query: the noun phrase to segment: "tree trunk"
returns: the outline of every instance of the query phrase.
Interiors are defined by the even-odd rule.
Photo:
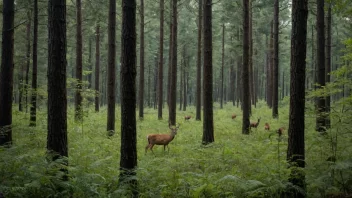
[[[204,107],[203,112],[203,133],[202,144],[208,144],[214,142],[214,134],[213,111],[213,97],[212,99],[213,93],[213,76],[212,53],[212,0],[204,0],[204,15],[203,22],[204,28],[203,35],[204,33],[203,46],[204,51],[203,58],[204,62],[203,77],[204,75],[203,82],[203,103]]]
[[[202,17],[203,0],[199,0],[198,11],[198,37],[197,56],[197,71],[196,96],[196,120],[201,120],[201,86],[202,88],[201,79],[201,72],[202,64],[201,59],[202,51],[202,43],[201,45],[202,39],[202,21],[203,15]]]
[[[53,161],[63,156],[68,156],[67,127],[67,102],[66,79],[66,69],[67,65],[66,58],[66,52],[67,48],[66,41],[66,0],[49,0],[48,19],[49,47],[48,54],[48,126],[47,149],[51,155]]]
[[[271,109],[273,105],[273,70],[273,47],[274,43],[273,36],[273,20],[271,23],[270,44],[269,42],[269,55],[268,74],[267,81],[268,79],[268,95],[267,93],[268,99],[268,105]]]
[[[155,59],[154,75],[153,93],[153,106],[155,110],[157,107],[157,97],[158,93],[157,95],[158,83],[158,58]]]
[[[293,166],[304,168],[305,166],[305,150],[304,133],[305,127],[304,114],[305,106],[305,76],[306,54],[307,23],[308,8],[307,7],[308,0],[292,0],[292,23],[291,52],[291,79],[290,113],[288,135],[288,142],[287,159],[291,164]],[[291,168],[291,174],[289,180],[291,183],[305,189],[305,177],[303,172],[296,168]],[[294,191],[289,197],[304,197],[304,195]]]
[[[14,0],[3,0],[3,18],[2,39],[2,54],[1,58],[0,83],[0,102],[1,106],[0,117],[0,132],[1,130],[0,139],[0,146],[5,146],[3,145],[12,146],[12,102],[13,86],[14,64],[14,6]]]
[[[249,92],[250,100],[249,113],[251,116],[252,112],[252,106],[250,105],[255,105],[254,94],[255,96],[254,89],[254,84],[253,73],[254,75],[253,66],[253,30],[252,26],[253,22],[252,15],[252,0],[249,0],[249,89],[250,87]]]
[[[27,114],[28,104],[28,91],[29,77],[30,59],[31,52],[30,49],[31,45],[30,44],[31,40],[30,37],[31,19],[31,14],[29,10],[28,15],[27,32],[27,44],[26,61],[26,70],[25,83],[23,87],[24,87],[25,101],[25,110]]]
[[[274,42],[273,65],[273,102],[272,107],[273,105],[272,114],[273,118],[278,118],[278,100],[279,92],[278,94],[279,70],[279,22],[279,0],[275,0],[274,3],[274,28],[273,26],[274,32]]]
[[[326,32],[327,36],[326,45],[326,57],[325,66],[326,74],[325,78],[326,83],[330,83],[331,62],[331,32],[332,16],[331,12],[332,8],[332,2],[328,3],[328,9],[326,25]],[[326,117],[326,127],[329,128],[330,128],[331,121],[330,120],[330,114],[329,116],[330,110],[330,105],[331,97],[329,94],[326,98],[326,111],[328,114]]]
[[[76,78],[77,82],[75,96],[75,121],[82,121],[83,116],[82,105],[82,99],[83,101],[82,94],[82,74],[83,70],[82,55],[83,51],[82,46],[82,23],[81,4],[81,0],[76,0],[76,18],[77,22],[76,31]]]
[[[159,120],[162,119],[163,100],[163,57],[163,52],[164,46],[163,48],[164,36],[164,0],[160,0],[160,29],[159,52],[159,56],[158,81],[158,118]]]
[[[34,16],[33,35],[33,61],[32,80],[32,89],[31,98],[30,117],[30,126],[36,126],[36,118],[37,98],[37,55],[38,35],[38,0],[34,0]]]
[[[170,89],[170,104],[169,117],[169,121],[171,125],[175,125],[176,123],[176,95],[177,75],[177,0],[172,0],[172,21],[173,19],[172,26],[172,62],[171,66],[172,66],[171,70]]]
[[[116,48],[115,44],[116,36],[116,0],[109,0],[109,9],[108,30],[108,63],[107,94],[108,111],[107,124],[107,131],[109,131],[109,135],[113,135],[115,131],[115,86],[116,74],[115,68],[116,63],[115,59],[116,55]]]
[[[224,92],[224,60],[225,48],[224,44],[225,46],[225,25],[223,22],[222,27],[222,59],[221,76],[221,83],[220,100],[220,106],[221,110],[223,108]]]
[[[317,89],[322,89],[325,85],[325,74],[326,76],[325,69],[325,42],[324,21],[324,0],[318,0],[316,1],[317,5],[317,14],[316,18],[317,34],[317,62],[318,72],[316,84],[317,84]],[[322,97],[318,97],[316,101],[317,112],[316,123],[316,130],[320,132],[324,132],[326,129],[326,125],[325,121],[326,117],[325,115],[326,107],[325,98],[323,95]]]
[[[96,51],[95,58],[96,56],[95,69],[95,91],[96,89],[95,96],[95,111],[98,112],[99,112],[99,99],[101,96],[101,92],[100,94],[99,89],[100,71],[100,26],[97,22],[96,29]]]
[[[184,68],[185,56],[185,48],[183,45],[183,50],[181,62],[180,75],[180,84],[179,95],[180,93],[179,100],[179,106],[180,104],[179,108],[180,112],[182,110],[183,100],[183,72]]]
[[[239,103],[241,102],[242,104],[242,100],[241,100],[243,96],[242,87],[242,80],[241,76],[242,72],[242,58],[243,57],[239,56],[237,58],[237,87],[236,91],[237,95],[237,107],[239,107]],[[242,105],[241,106],[242,108]]]
[[[88,71],[92,72],[93,67],[92,64],[92,39],[93,38],[89,37],[89,41],[88,45],[89,47],[88,62]],[[92,85],[92,73],[89,73],[87,76],[88,85],[87,88],[90,89],[91,89]],[[89,100],[90,102],[90,99]]]
[[[140,76],[139,93],[139,118],[142,119],[143,119],[144,115],[144,0],[140,0],[140,42],[140,71],[139,78]]]
[[[173,16],[172,5],[173,0],[170,0],[170,9],[169,7],[170,13],[170,20],[169,18],[170,22],[169,27],[170,31],[169,36],[169,59],[168,72],[168,76],[167,95],[167,102],[170,112],[170,97],[171,83],[172,61],[172,52],[173,34]],[[170,118],[169,119],[170,121]]]
[[[119,184],[121,185],[128,183],[132,189],[133,197],[138,197],[136,174],[135,169],[137,166],[137,152],[136,121],[136,44],[136,0],[122,0],[122,33],[121,31],[122,38],[121,47],[122,45],[121,60],[121,125],[121,147]]]
[[[183,96],[184,99],[183,100],[183,111],[186,111],[187,103],[187,96],[188,88],[187,81],[188,83],[187,68],[187,61],[188,59],[186,55],[184,62],[183,77],[183,81],[184,79],[183,86],[184,84],[183,89],[184,93],[183,94],[184,98]]]
[[[243,57],[242,78],[242,82],[243,88],[242,86],[243,93],[242,91],[243,97],[242,101],[243,111],[242,132],[244,134],[249,134],[249,127],[250,123],[249,119],[250,113],[250,101],[251,103],[249,92],[248,90],[250,89],[249,82],[249,29],[249,4],[248,0],[243,0],[243,53]]]

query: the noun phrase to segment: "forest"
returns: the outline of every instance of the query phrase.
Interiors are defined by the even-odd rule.
[[[345,198],[352,197],[352,67],[352,1],[347,0],[109,0],[2,0],[0,4],[1,43],[0,94],[0,198],[80,197],[246,197],[250,198],[283,197]]]

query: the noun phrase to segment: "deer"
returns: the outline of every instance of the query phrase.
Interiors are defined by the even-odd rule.
[[[251,129],[253,126],[253,128],[257,128],[260,122],[261,117],[260,119],[259,117],[257,122],[251,122],[250,125]]]
[[[285,129],[285,127],[280,127],[277,131],[277,132],[280,137],[283,133]]]
[[[238,116],[236,114],[232,114],[232,117],[230,118],[234,119]]]
[[[265,123],[264,129],[270,131],[270,125],[267,123]]]
[[[165,147],[167,147],[169,153],[169,149],[168,144],[173,140],[177,133],[178,127],[179,129],[180,124],[174,128],[172,128],[170,124],[169,122],[169,127],[171,131],[170,130],[170,134],[151,134],[147,135],[147,138],[148,144],[145,149],[145,153],[147,153],[148,149],[150,149],[154,155],[153,149],[152,151],[154,145],[162,145],[164,146],[164,150],[165,152]]]
[[[185,116],[185,120],[188,120],[192,118],[191,116]]]

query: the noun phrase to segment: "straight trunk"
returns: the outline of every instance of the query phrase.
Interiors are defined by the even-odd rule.
[[[33,36],[33,58],[32,81],[32,88],[30,113],[30,126],[36,126],[36,117],[37,97],[37,55],[38,35],[38,0],[34,0],[34,17]]]
[[[272,114],[273,118],[278,118],[278,100],[279,92],[278,94],[279,70],[279,23],[279,0],[275,0],[274,3],[274,42],[273,65],[273,102],[272,107],[273,105]]]
[[[122,15],[121,48],[122,52],[121,53],[121,138],[120,161],[120,169],[119,182],[120,186],[128,184],[133,193],[133,197],[138,197],[136,173],[137,161],[137,147],[136,124],[136,51],[136,0],[122,0]]]
[[[99,93],[99,89],[100,71],[100,26],[98,23],[96,26],[96,51],[95,58],[96,56],[95,63],[95,99],[95,111],[98,112],[99,112],[99,99],[101,95],[100,91]]]
[[[83,98],[82,97],[82,78],[83,66],[82,57],[83,53],[82,44],[82,23],[81,4],[81,0],[76,0],[77,13],[76,18],[77,22],[76,31],[76,77],[77,83],[76,87],[75,100],[75,121],[82,121],[83,116],[82,105]]]
[[[255,105],[254,94],[254,86],[253,73],[254,75],[253,66],[253,30],[252,26],[253,22],[252,15],[252,0],[249,0],[249,94],[250,100],[249,113],[251,116],[252,112],[252,106],[250,105]]]
[[[27,114],[28,104],[28,91],[29,77],[30,59],[31,52],[30,47],[31,47],[30,43],[31,41],[30,37],[31,19],[31,12],[29,11],[27,15],[28,19],[27,28],[27,44],[26,61],[26,73],[24,87],[23,85],[25,97],[25,110]]]
[[[225,24],[222,24],[223,27],[222,28],[223,32],[222,30],[222,59],[221,76],[221,83],[220,100],[220,107],[221,109],[223,108],[224,92],[223,94],[224,90],[224,57],[225,49],[224,44],[225,46]]]
[[[66,0],[49,0],[48,19],[48,30],[49,36],[48,49],[48,124],[47,147],[48,152],[52,155],[52,160],[56,160],[62,156],[68,156],[67,127],[67,100],[66,77],[66,70],[67,66],[66,55],[66,51],[67,47],[66,42]]]
[[[197,74],[196,93],[196,120],[201,120],[201,86],[202,88],[201,81],[201,57],[202,53],[201,50],[202,43],[201,45],[202,39],[202,21],[203,15],[202,17],[203,0],[199,0],[198,11],[198,37],[197,56]]]
[[[163,98],[163,57],[164,59],[163,54],[164,46],[163,48],[164,36],[164,0],[160,0],[160,31],[159,50],[159,59],[158,78],[158,118],[159,120],[162,119]]]
[[[212,49],[212,0],[204,0],[204,15],[203,22],[204,28],[203,35],[204,33],[203,46],[204,51],[203,58],[204,62],[203,75],[204,76],[203,81],[203,103],[204,107],[203,112],[203,131],[202,144],[208,144],[214,142],[214,134],[213,111],[213,80]]]
[[[177,75],[177,0],[172,0],[172,21],[173,19],[172,26],[172,63],[170,84],[170,104],[169,117],[169,121],[171,125],[175,125],[176,123],[176,95]]]
[[[250,97],[248,89],[249,90],[250,89],[249,82],[249,66],[250,68],[249,61],[249,4],[248,0],[243,0],[243,57],[242,78],[242,86],[243,84],[242,91],[243,97],[242,102],[243,110],[242,131],[243,134],[249,134],[249,127],[250,123],[249,119],[250,113]]]
[[[169,31],[170,29],[169,38],[169,57],[168,76],[167,95],[167,102],[170,112],[170,97],[171,83],[172,61],[172,55],[173,35],[173,17],[172,4],[173,0],[170,0],[170,9],[169,7],[170,13],[170,18]],[[170,118],[169,119],[170,121]]]
[[[115,44],[116,38],[116,0],[109,0],[109,10],[108,31],[108,63],[107,92],[108,113],[107,120],[107,131],[112,135],[115,131],[115,92],[116,70],[115,72],[116,64],[115,58],[116,56],[116,48]]]
[[[325,79],[326,83],[330,83],[331,62],[331,33],[332,15],[331,13],[332,7],[331,1],[329,4],[328,2],[328,9],[326,25],[326,32],[327,36],[326,45],[326,57],[325,66],[326,74]],[[331,97],[329,94],[326,98],[326,111],[328,114],[326,117],[326,127],[329,128],[330,128],[331,121],[330,120],[330,114],[329,116],[330,110],[330,105]]]
[[[139,95],[139,118],[142,119],[143,119],[144,115],[144,0],[140,0],[140,42],[140,74]]]
[[[0,139],[0,146],[12,146],[12,108],[13,86],[14,64],[14,15],[15,9],[14,0],[3,0],[3,8],[2,12],[3,16],[2,39],[2,52],[1,61],[0,80],[0,102],[1,106],[0,117],[0,132],[1,130]]]
[[[290,167],[291,173],[289,180],[291,183],[305,189],[305,176],[303,171],[294,167],[305,168],[305,144],[304,140],[305,122],[304,118],[305,118],[305,76],[306,54],[307,23],[308,7],[308,0],[292,0],[292,18],[291,57],[291,81],[290,79],[291,88],[289,121],[287,159],[293,167]],[[285,197],[306,197],[303,195],[296,191]]]
[[[324,0],[318,0],[316,1],[317,5],[317,14],[316,18],[317,34],[317,62],[318,72],[316,84],[317,84],[317,89],[322,89],[325,85],[325,74],[326,76],[325,69],[325,40],[324,19]],[[322,132],[326,131],[326,122],[325,124],[326,116],[325,114],[326,110],[326,105],[325,98],[323,95],[322,97],[318,97],[316,101],[317,114],[316,121],[316,130],[320,132]]]

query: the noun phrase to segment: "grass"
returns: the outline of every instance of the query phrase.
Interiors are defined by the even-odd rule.
[[[146,136],[151,133],[169,133],[167,117],[169,112],[163,111],[164,120],[157,120],[157,110],[146,108],[144,120],[137,119],[137,133],[138,167],[137,173],[139,197],[278,197],[280,191],[286,188],[288,171],[286,161],[288,118],[288,105],[283,101],[279,110],[279,119],[272,119],[272,111],[262,102],[258,103],[257,108],[253,108],[251,120],[255,121],[261,116],[261,121],[257,129],[254,129],[250,135],[241,135],[242,121],[241,111],[229,103],[225,104],[224,109],[220,109],[217,103],[214,107],[214,128],[215,142],[206,146],[202,145],[202,121],[195,121],[195,108],[191,106],[186,111],[177,111],[177,122],[181,124],[175,139],[169,144],[170,152],[164,152],[162,146],[154,146],[154,156],[150,151],[145,155]],[[64,197],[68,195],[75,197],[129,197],[127,189],[118,188],[119,165],[120,155],[120,110],[116,108],[116,134],[108,139],[106,129],[106,109],[102,108],[100,112],[96,113],[91,109],[85,109],[84,124],[74,124],[73,109],[68,110],[69,172],[71,179],[67,182],[60,181],[53,165],[45,159],[46,137],[46,112],[38,111],[38,120],[36,129],[28,127],[29,121],[29,115],[21,112],[14,111],[13,128],[14,146],[9,149],[0,148],[0,191],[7,197]],[[332,193],[348,193],[352,184],[351,141],[351,133],[338,134],[338,160],[335,164],[325,160],[331,155],[331,139],[341,125],[332,129],[329,134],[325,136],[319,135],[314,131],[315,119],[308,105],[306,119],[306,165],[307,193],[308,197],[322,197]],[[283,126],[287,129],[281,139],[273,131]],[[271,123],[271,132],[264,131],[264,122]],[[189,121],[184,120],[185,114],[193,116]],[[233,113],[238,115],[235,120],[230,119]],[[57,186],[62,187],[65,191],[57,191]]]

